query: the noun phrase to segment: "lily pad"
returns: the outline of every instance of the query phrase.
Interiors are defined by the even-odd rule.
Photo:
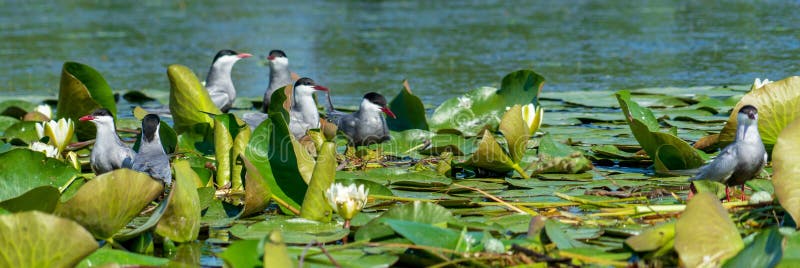
[[[56,215],[72,219],[84,226],[97,238],[108,239],[130,222],[148,203],[156,198],[162,191],[163,187],[161,183],[146,174],[127,169],[119,169],[101,175],[83,185],[73,197],[65,202],[58,205],[55,212]]]
[[[777,139],[776,145],[772,153],[773,161],[772,165],[774,170],[772,181],[775,190],[775,194],[782,207],[786,210],[795,222],[800,222],[800,180],[797,179],[797,174],[800,174],[800,154],[797,153],[800,148],[800,140],[796,137],[800,137],[800,119],[796,119],[791,123],[780,134]]]
[[[675,238],[675,249],[684,265],[688,267],[695,267],[706,265],[720,264],[738,253],[745,246],[736,227],[729,217],[728,213],[722,206],[717,197],[709,193],[698,193],[687,205],[686,209],[676,223]]]
[[[636,252],[642,252],[655,251],[665,246],[672,248],[675,235],[675,229],[676,221],[669,221],[669,222],[661,224],[645,230],[641,233],[635,236],[630,237],[625,240],[625,244]]]
[[[222,258],[228,267],[239,268],[257,268],[264,267],[260,255],[264,253],[259,253],[258,250],[261,238],[256,239],[242,240],[233,241],[223,252],[216,254],[221,258]]]
[[[491,129],[495,129],[499,123],[501,114],[505,111],[505,108],[518,104],[524,105],[530,103],[537,103],[538,97],[545,80],[542,76],[530,70],[520,70],[506,75],[502,80],[500,89],[484,87],[473,90],[460,97],[449,99],[436,108],[428,123],[431,129],[442,130],[455,130],[468,136],[475,136],[483,127],[488,125]]]
[[[389,108],[393,111],[397,118],[387,117],[386,121],[390,130],[395,131],[402,131],[412,129],[428,130],[428,125],[426,117],[425,107],[420,98],[412,94],[408,81],[404,79],[403,84],[403,88],[389,104]]]
[[[394,231],[383,222],[387,219],[395,219],[414,222],[432,224],[443,224],[453,219],[452,213],[445,208],[439,205],[431,203],[415,201],[415,202],[405,204],[393,207],[381,215],[360,228],[358,230],[355,235],[356,240],[369,240],[374,241],[389,238],[394,235]]]
[[[20,196],[40,186],[51,186],[57,188],[63,187],[69,180],[78,175],[79,172],[66,163],[52,158],[48,158],[42,153],[33,151],[26,149],[14,149],[0,155],[0,190],[0,201],[3,201]]]
[[[754,105],[758,110],[758,122],[759,132],[765,145],[770,148],[777,142],[779,134],[789,124],[800,114],[800,76],[794,76],[767,84],[748,93],[742,98],[733,110],[726,124],[720,133],[719,141],[723,146],[734,141],[737,124],[737,114],[739,109],[746,105]]]
[[[155,229],[156,233],[161,236],[176,242],[189,242],[197,239],[200,227],[200,217],[201,215],[199,197],[195,181],[199,180],[196,173],[192,170],[187,160],[178,160],[173,163],[175,175],[175,185],[172,190],[171,196],[165,212]]]
[[[319,150],[317,160],[312,177],[303,201],[300,216],[307,219],[323,222],[330,221],[332,214],[332,209],[328,203],[325,196],[325,192],[330,188],[334,181],[336,172],[336,168],[338,164],[336,158],[336,144],[332,142],[324,142]]]
[[[332,222],[324,223],[300,218],[296,218],[288,216],[270,216],[264,221],[249,225],[243,224],[236,224],[229,229],[231,235],[241,239],[261,239],[273,231],[278,230],[280,231],[286,243],[295,244],[306,244],[313,241],[324,243],[336,241],[341,239],[347,235],[350,231],[343,229],[340,224]]]
[[[79,118],[88,114],[98,108],[105,108],[111,111],[113,116],[117,116],[117,111],[116,104],[112,90],[106,81],[98,71],[87,65],[75,62],[65,62],[62,68],[58,103],[67,105],[57,105],[56,120],[62,118],[69,118],[76,122]],[[96,132],[94,124],[75,124],[75,132],[79,140],[88,140],[95,138]]]
[[[269,203],[271,196],[271,194],[269,186],[259,170],[245,157],[241,158],[246,169],[245,180],[245,201],[244,208],[240,217],[248,216],[263,211]]]
[[[18,139],[28,144],[39,140],[38,134],[37,134],[35,126],[38,122],[26,121],[22,121],[14,124],[6,128],[3,135],[7,140]]]
[[[107,267],[112,264],[124,266],[163,266],[169,264],[169,259],[162,258],[113,249],[107,248],[101,248],[81,261],[77,266],[78,268],[101,267]]]
[[[782,235],[779,232],[777,227],[774,226],[761,231],[752,242],[735,256],[726,262],[722,267],[775,267],[781,259],[783,254],[782,244],[784,239]]]
[[[0,253],[0,266],[5,267],[73,267],[79,263],[81,259],[95,251],[98,246],[91,234],[80,225],[70,220],[36,211],[13,214],[0,215]]]
[[[213,103],[208,93],[200,83],[195,74],[186,66],[176,64],[168,66],[167,73],[170,83],[170,97],[169,106],[175,127],[175,131],[179,134],[191,129],[195,124],[202,123],[213,124],[213,119],[207,114],[220,114],[221,112]]]
[[[263,267],[273,267],[290,268],[294,265],[288,254],[286,245],[284,243],[280,230],[273,230],[263,240]]]
[[[0,207],[10,212],[18,212],[36,210],[43,212],[50,213],[54,211],[59,199],[61,195],[58,188],[50,186],[40,186],[29,191],[17,197],[0,202]]]

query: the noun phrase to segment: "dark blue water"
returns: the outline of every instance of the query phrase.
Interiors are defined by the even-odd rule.
[[[61,63],[70,60],[88,64],[99,70],[115,90],[168,89],[165,67],[176,62],[189,66],[203,79],[215,51],[225,48],[256,54],[261,58],[271,49],[283,49],[289,56],[293,70],[333,89],[336,105],[354,105],[364,92],[375,91],[395,95],[403,78],[409,78],[413,90],[431,105],[475,87],[498,84],[502,74],[521,68],[534,69],[548,79],[545,90],[611,89],[662,86],[749,84],[756,77],[768,77],[773,81],[800,72],[800,18],[797,14],[800,4],[796,1],[730,1],[723,5],[708,1],[662,1],[645,3],[624,1],[424,1],[418,2],[382,1],[278,1],[271,3],[225,3],[221,1],[48,1],[39,3],[0,0],[0,93],[17,95],[57,94]],[[255,58],[238,62],[234,69],[234,79],[241,96],[260,97],[267,85],[267,68]]]

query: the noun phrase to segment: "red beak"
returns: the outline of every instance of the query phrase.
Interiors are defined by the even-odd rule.
[[[87,115],[85,116],[81,117],[80,116],[79,121],[90,121],[94,119],[95,118],[91,115]]]
[[[236,56],[239,57],[241,59],[251,57],[252,55],[248,53],[241,53]]]
[[[276,57],[271,55],[266,58],[271,61],[275,59],[275,58]]]
[[[316,86],[312,87],[316,90],[328,92],[329,90],[328,88],[323,86],[317,85]]]
[[[381,110],[389,116],[395,119],[396,119],[396,117],[394,113],[387,107],[382,107]]]

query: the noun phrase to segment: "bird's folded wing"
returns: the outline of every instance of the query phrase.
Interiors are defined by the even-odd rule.
[[[689,179],[689,181],[698,180],[708,180],[724,182],[733,174],[737,164],[736,151],[734,150],[723,150],[712,162],[701,168],[697,175]]]

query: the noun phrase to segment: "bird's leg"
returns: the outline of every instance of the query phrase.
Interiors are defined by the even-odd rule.
[[[747,200],[746,199],[745,190],[745,186],[743,183],[741,186],[741,196],[740,200],[743,201]]]
[[[695,186],[694,185],[692,181],[690,184],[690,190],[687,196],[687,201],[692,199],[696,190]]]
[[[730,189],[727,185],[725,186],[726,200],[728,202],[730,202]]]

